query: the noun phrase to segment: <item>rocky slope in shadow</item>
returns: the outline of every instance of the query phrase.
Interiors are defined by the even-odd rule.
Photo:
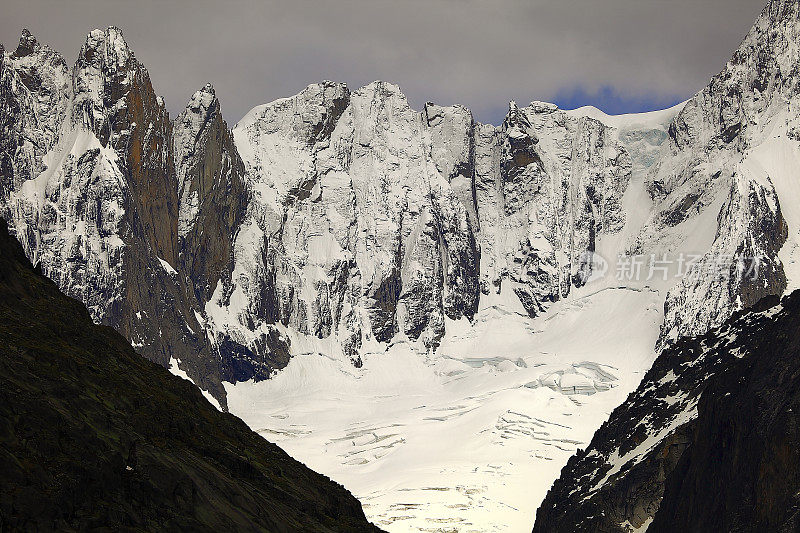
[[[698,532],[713,531],[766,531],[787,532],[800,530],[800,418],[800,292],[796,291],[781,302],[781,307],[768,311],[773,316],[764,323],[752,316],[745,328],[754,332],[747,340],[748,348],[722,372],[712,378],[705,388],[697,407],[698,415],[688,446],[665,483],[664,497],[648,531],[656,533],[674,531]]]
[[[250,430],[240,419],[214,409],[193,385],[138,355],[123,337],[109,327],[94,325],[84,305],[61,294],[55,284],[34,270],[16,240],[9,236],[5,222],[0,221],[0,448],[0,530],[83,530],[97,528],[133,530],[252,531],[379,531],[367,522],[359,503],[345,488],[310,470]]]
[[[660,531],[797,531],[800,506],[796,496],[800,487],[800,456],[796,452],[800,429],[797,412],[800,395],[800,290],[778,302],[776,297],[765,298],[750,311],[737,313],[724,325],[698,338],[685,338],[663,352],[638,388],[596,433],[588,448],[571,458],[538,511],[533,532],[584,531],[609,532]]]

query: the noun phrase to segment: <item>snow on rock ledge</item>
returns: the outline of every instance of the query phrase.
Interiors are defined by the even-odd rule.
[[[521,110],[512,103],[505,123],[498,128],[476,124],[466,107],[426,105],[422,112],[413,111],[398,86],[376,81],[352,93],[341,83],[313,84],[298,95],[254,108],[233,129],[236,146],[245,164],[251,199],[234,247],[234,274],[220,283],[206,310],[218,331],[231,331],[241,342],[252,342],[262,328],[277,322],[298,332],[323,338],[335,335],[354,362],[363,343],[386,342],[396,336],[420,341],[425,348],[435,348],[444,332],[445,319],[472,318],[482,293],[499,292],[503,283],[510,283],[530,315],[535,316],[580,284],[589,267],[580,260],[602,234],[618,232],[626,221],[620,202],[630,176],[631,160],[600,121],[570,116],[551,105],[537,104]]]

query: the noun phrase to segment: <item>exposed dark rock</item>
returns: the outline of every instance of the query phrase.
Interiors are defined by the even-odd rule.
[[[270,531],[379,531],[367,522],[358,501],[341,486],[313,472],[249,429],[242,421],[209,405],[195,386],[136,354],[124,338],[108,327],[94,325],[84,305],[61,294],[55,284],[33,270],[20,245],[8,234],[5,222],[0,220],[0,375],[0,530],[53,531],[103,529],[115,530]]]
[[[233,241],[244,215],[249,196],[244,181],[244,166],[234,145],[232,136],[222,116],[219,102],[211,85],[207,85],[193,95],[184,111],[175,119],[172,139],[178,183],[179,208],[178,235],[181,272],[191,280],[198,303],[202,306],[209,300],[219,280],[230,277]]]
[[[21,36],[17,47],[13,54],[13,58],[19,58],[27,56],[36,52],[39,48],[39,44],[36,38],[32,35],[28,29],[22,29]]]
[[[736,371],[740,358],[763,359],[763,365],[770,365],[776,352],[773,343],[778,339],[798,338],[795,334],[800,323],[800,292],[796,292],[784,303],[783,310],[776,314],[778,299],[774,297],[765,298],[748,312],[738,312],[722,326],[701,337],[682,339],[662,352],[639,386],[596,432],[588,448],[571,457],[537,511],[533,532],[587,531],[628,533],[649,522],[660,507],[666,484],[677,475],[676,469],[685,451],[693,446],[698,425],[698,403],[702,406],[706,396],[722,394],[714,376]],[[736,466],[698,458],[709,468],[720,473]],[[724,531],[729,529],[701,528],[691,531]],[[671,522],[666,520],[667,530],[673,531]],[[705,492],[703,485],[695,485],[696,490]],[[692,516],[686,516],[685,521],[692,523]],[[745,454],[739,460],[746,462]]]
[[[800,529],[800,399],[800,291],[784,299],[772,318],[764,322],[753,321],[747,328],[759,328],[748,333],[747,348],[721,372],[710,379],[699,401],[697,418],[689,435],[688,446],[666,480],[663,498],[648,532],[764,531],[787,532]]]
[[[290,357],[290,345],[287,339],[283,338],[276,329],[269,329],[268,332],[258,337],[248,347],[233,340],[228,336],[219,341],[218,348],[223,357],[221,365],[222,379],[232,383],[241,382],[251,380],[260,381],[269,378],[275,370],[283,368],[288,364]]]

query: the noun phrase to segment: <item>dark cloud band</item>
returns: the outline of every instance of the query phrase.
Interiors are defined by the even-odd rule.
[[[0,41],[13,49],[22,27],[29,27],[38,38],[62,52],[71,64],[87,32],[95,27],[119,26],[140,60],[149,68],[156,90],[165,96],[172,114],[181,109],[194,90],[213,81],[229,122],[234,122],[252,106],[295,93],[309,83],[327,79],[347,82],[353,88],[379,78],[399,84],[417,109],[428,99],[445,104],[460,102],[471,108],[479,120],[497,123],[505,112],[507,101],[556,100],[572,93],[604,106],[604,93],[618,99],[613,110],[637,111],[643,102],[668,103],[691,95],[723,66],[762,8],[763,0],[449,0],[361,0],[260,2],[244,1],[100,1],[11,0],[5,4],[0,22]]]

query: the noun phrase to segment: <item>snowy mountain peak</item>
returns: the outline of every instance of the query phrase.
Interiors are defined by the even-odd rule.
[[[187,103],[186,110],[195,113],[203,115],[204,120],[210,114],[216,112],[218,105],[218,101],[213,87],[211,83],[207,83],[203,88],[195,92]]]
[[[62,64],[66,65],[62,56],[47,45],[40,43],[36,37],[31,34],[29,30],[23,28],[17,48],[7,56],[9,60],[14,62],[16,68],[26,71],[24,77],[31,90],[35,91],[42,87],[35,86],[37,75],[47,76],[49,70],[55,67],[61,69]]]
[[[528,137],[531,124],[524,111],[519,108],[515,101],[509,101],[509,107],[508,112],[504,120],[503,126],[512,138],[512,139],[516,139],[524,137]]]
[[[87,36],[85,43],[80,51],[79,61],[83,61],[92,66],[109,70],[115,70],[123,67],[131,57],[132,53],[127,44],[120,29],[111,25],[106,30],[94,29]]]
[[[259,143],[260,139],[275,135],[286,136],[311,147],[321,138],[328,134],[334,127],[338,118],[349,103],[351,94],[346,84],[337,82],[324,81],[309,85],[298,94],[254,107],[233,128],[235,137],[244,140],[242,144]],[[244,146],[239,146],[240,151],[244,160],[254,165],[250,173],[251,179],[259,180],[263,173],[260,166],[255,161],[259,156],[251,152]]]
[[[248,197],[244,184],[244,166],[233,144],[233,138],[223,117],[220,103],[211,84],[207,84],[191,96],[184,111],[177,116],[173,123],[171,143],[176,174],[178,201],[178,235],[181,269],[192,282],[195,295],[201,304],[209,299],[218,281],[227,275],[230,265],[230,252],[234,234],[240,223]]]
[[[43,158],[55,141],[61,123],[66,113],[70,89],[69,69],[62,56],[45,45],[41,45],[27,30],[23,30],[19,45],[15,52],[9,53],[0,48],[0,109],[4,110],[0,130],[0,153],[7,152],[0,169],[0,215],[9,220],[8,205],[4,200],[23,183],[43,170],[44,166]]]
[[[14,57],[23,57],[36,52],[40,46],[36,38],[32,35],[28,29],[22,29],[21,35],[18,46],[14,53]]]
[[[197,190],[190,191],[193,185],[190,167],[198,164],[198,157],[197,150],[201,149],[206,140],[200,136],[208,135],[208,128],[212,127],[214,119],[221,120],[219,103],[212,85],[208,82],[204,87],[194,93],[189,100],[184,111],[173,121],[173,136],[172,140],[178,185],[179,207],[179,236],[184,236],[189,230],[196,216],[198,207]]]
[[[93,132],[104,146],[109,142],[124,142],[137,125],[147,128],[149,123],[141,120],[129,120],[132,114],[143,111],[146,106],[148,111],[158,109],[154,94],[150,102],[151,87],[146,69],[136,61],[121,32],[118,28],[111,26],[105,30],[95,29],[88,34],[85,42],[81,49],[73,71],[73,88],[75,104],[72,113],[73,122]],[[136,92],[146,93],[148,98],[139,104],[136,109],[128,109],[127,96],[132,89]]]
[[[404,94],[398,85],[393,83],[380,80],[376,80],[360,88],[359,90],[367,93],[373,93],[384,97],[397,96],[404,99],[406,98]]]
[[[209,82],[204,85],[204,87],[194,93],[188,103],[187,108],[197,109],[202,108],[208,109],[212,102],[216,101],[216,95],[212,84]]]
[[[528,107],[532,112],[537,113],[554,113],[560,110],[557,105],[552,103],[539,101],[531,101]]]
[[[688,276],[670,290],[666,300],[662,342],[672,342],[685,335],[699,334],[724,321],[733,312],[750,306],[766,295],[779,295],[800,281],[795,251],[800,250],[800,216],[794,215],[793,172],[799,157],[792,139],[797,139],[799,102],[796,89],[800,80],[797,67],[800,62],[800,8],[797,1],[773,0],[767,5],[724,69],[682,107],[667,128],[668,137],[648,174],[645,186],[656,205],[635,244],[638,249],[658,248],[672,240],[688,243],[703,257],[696,268],[715,272],[708,276]],[[744,265],[758,265],[753,278],[745,281],[741,275],[721,276],[720,272],[736,272]],[[717,229],[699,242],[695,224]],[[707,265],[723,261],[726,268],[712,268]],[[705,216],[712,226],[698,222]]]

